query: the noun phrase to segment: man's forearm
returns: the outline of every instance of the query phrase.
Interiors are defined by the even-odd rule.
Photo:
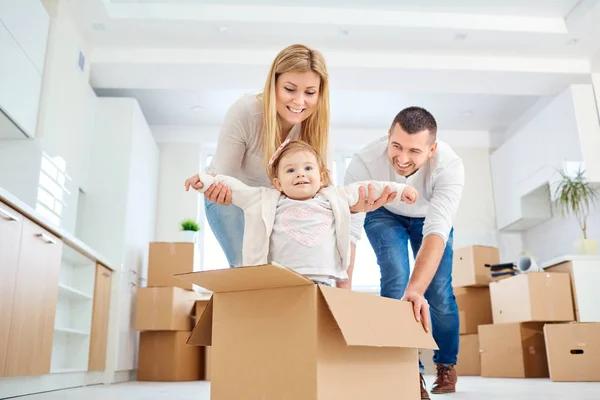
[[[416,292],[422,295],[424,294],[432,280],[438,268],[445,249],[445,245],[443,240],[439,235],[431,234],[424,238],[421,246],[416,258],[413,272],[406,290],[406,292]]]

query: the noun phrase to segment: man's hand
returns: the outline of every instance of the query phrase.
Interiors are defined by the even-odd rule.
[[[351,282],[348,278],[348,280],[342,281],[337,281],[336,283],[336,287],[338,288],[351,290]]]
[[[359,196],[358,200],[356,204],[350,207],[350,211],[353,213],[364,212],[368,212],[373,211],[386,204],[394,200],[397,194],[397,192],[390,193],[390,187],[386,186],[380,197],[377,199],[375,199],[375,189],[373,185],[369,183],[368,188],[368,195],[365,194],[365,190],[364,186],[359,187]]]
[[[427,301],[423,295],[415,291],[406,291],[402,299],[401,300],[409,301],[413,304],[413,309],[416,320],[422,324],[426,332],[429,333],[429,305]]]
[[[415,188],[410,186],[406,186],[403,191],[402,193],[402,197],[401,198],[404,203],[411,204],[415,203],[418,198],[418,192]]]

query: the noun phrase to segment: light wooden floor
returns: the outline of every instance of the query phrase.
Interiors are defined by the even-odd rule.
[[[558,383],[545,379],[494,379],[475,377],[461,377],[459,381],[458,392],[450,395],[432,395],[432,400],[526,400],[534,399],[553,400],[600,400],[600,383]],[[134,382],[130,382],[107,386],[97,386],[52,392],[43,394],[21,397],[22,400],[167,400],[209,400],[209,383],[202,382],[158,383]],[[427,377],[428,388],[433,381],[433,377]]]

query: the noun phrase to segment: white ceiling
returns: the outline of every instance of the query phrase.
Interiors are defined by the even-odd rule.
[[[331,78],[332,127],[385,128],[398,110],[407,105],[417,104],[431,109],[444,129],[502,130],[527,110],[540,97],[554,94],[574,83],[589,83],[592,60],[600,48],[600,0],[544,0],[526,2],[519,0],[297,0],[67,0],[74,20],[89,45],[88,56],[92,65],[91,82],[99,95],[133,96],[138,99],[150,123],[154,125],[219,125],[228,106],[242,93],[255,92],[262,87],[270,63],[278,50],[292,43],[304,43],[323,51],[328,64]],[[201,111],[191,112],[192,105],[202,105]]]
[[[403,108],[413,105],[424,107],[434,114],[440,128],[446,130],[490,130],[495,131],[504,129],[513,121],[517,119],[536,102],[537,96],[513,96],[470,94],[444,94],[408,93],[377,91],[334,91],[331,95],[331,125],[336,128],[387,129],[396,114]],[[123,89],[95,89],[98,96],[134,97],[138,100],[150,125],[180,125],[189,126],[202,125],[215,126],[221,123],[228,107],[240,96],[246,93],[254,93],[258,91],[220,90],[205,90]]]

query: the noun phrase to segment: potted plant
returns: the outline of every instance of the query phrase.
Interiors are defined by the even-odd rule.
[[[192,219],[185,219],[180,222],[181,230],[181,236],[183,242],[188,242],[195,243],[197,239],[197,233],[199,230],[199,226],[197,222]]]
[[[576,250],[578,254],[598,254],[598,244],[596,239],[591,239],[587,237],[587,223],[590,212],[593,208],[598,197],[598,191],[586,180],[584,171],[580,166],[577,170],[570,173],[567,169],[559,169],[560,178],[555,189],[555,204],[560,211],[563,217],[574,215],[577,221],[584,237],[575,243]]]

